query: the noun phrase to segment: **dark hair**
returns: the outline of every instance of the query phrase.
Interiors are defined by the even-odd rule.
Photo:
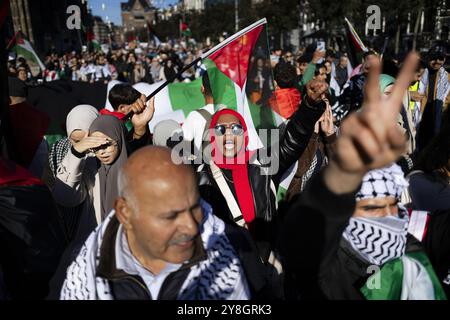
[[[450,159],[450,113],[447,109],[443,114],[441,130],[431,141],[426,148],[421,151],[418,157],[418,160],[416,164],[415,169],[421,170],[428,174],[433,174],[447,182],[450,181],[448,175],[439,170],[447,166]]]
[[[336,54],[333,50],[327,49],[326,52],[326,57],[336,58]]]
[[[117,110],[121,104],[129,105],[133,103],[141,96],[140,92],[135,89],[129,84],[117,84],[111,89],[109,93],[108,98],[114,110]]]
[[[320,75],[320,69],[325,68],[326,68],[325,64],[323,63],[319,64],[316,64],[316,67],[314,72],[314,76],[316,76]]]
[[[205,92],[205,95],[211,97],[213,96],[212,90],[211,88],[210,81],[209,77],[208,72],[205,71],[202,77],[202,84],[204,88]]]
[[[365,60],[368,56],[373,55],[378,56],[378,55],[375,51],[371,50],[368,51],[363,54],[363,59]]]
[[[428,59],[429,61],[438,59],[440,60],[444,60],[446,55],[446,50],[444,46],[439,44],[436,44],[429,50],[428,55]]]
[[[394,62],[394,57],[387,55],[383,57],[382,73],[385,74],[389,75],[395,78],[396,78],[399,72],[399,68],[398,64]]]
[[[295,67],[290,64],[284,63],[278,63],[274,69],[274,78],[280,88],[291,88],[295,87],[296,83],[296,78],[297,76]]]
[[[426,69],[426,64],[424,60],[420,59],[417,66],[416,71],[417,72],[418,72],[422,69]]]
[[[304,54],[305,55],[300,56],[297,60],[298,63],[300,64],[305,63],[309,63],[310,61],[309,57],[308,56]]]

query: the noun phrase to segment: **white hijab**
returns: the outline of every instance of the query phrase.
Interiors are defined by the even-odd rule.
[[[66,120],[66,124],[67,136],[69,137],[71,133],[75,130],[82,130],[88,132],[90,126],[95,119],[99,116],[99,112],[91,105],[83,104],[84,105],[79,105],[75,107],[71,110],[67,116]]]

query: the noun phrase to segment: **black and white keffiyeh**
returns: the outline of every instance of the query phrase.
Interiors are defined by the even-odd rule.
[[[67,137],[60,140],[53,144],[50,150],[48,155],[50,168],[54,176],[56,177],[57,173],[57,169],[60,164],[70,149],[71,148],[71,144],[68,138]]]
[[[404,174],[400,167],[396,164],[392,164],[391,166],[379,169],[369,171],[364,177],[363,179],[361,188],[356,195],[356,200],[358,201],[364,199],[386,197],[391,196],[400,200],[401,195],[404,189],[408,186],[408,182],[404,179]]]
[[[388,261],[402,256],[405,252],[408,221],[407,214],[400,217],[391,216],[372,218],[351,218],[349,224],[343,234],[344,239],[348,241],[354,250],[356,251],[368,262],[375,265],[382,265]]]
[[[374,217],[369,218],[361,217],[351,217],[349,223],[343,234],[344,239],[348,241],[353,249],[361,255],[363,259],[372,264],[381,265],[392,259],[400,257],[405,254],[407,231],[409,220],[406,210],[402,205],[398,204],[399,212],[397,216]],[[356,200],[359,201],[364,199],[389,197],[390,196],[400,200],[402,192],[408,185],[402,170],[396,163],[391,166],[370,171],[364,176],[361,188],[356,195]]]
[[[213,215],[211,206],[202,200],[201,204],[204,214],[204,218],[200,229],[202,241],[206,252],[207,258],[192,267],[179,292],[178,299],[185,300],[248,300],[250,296],[248,285],[239,259],[234,249],[231,245],[225,233],[225,225],[223,221]],[[114,299],[107,280],[96,276],[96,270],[100,254],[100,250],[104,233],[115,213],[113,210],[105,220],[88,238],[75,261],[68,267],[66,278],[60,296],[60,300],[110,300]]]

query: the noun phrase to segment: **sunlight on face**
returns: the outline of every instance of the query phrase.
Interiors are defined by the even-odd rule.
[[[361,217],[370,218],[381,217],[394,216],[398,215],[398,207],[397,205],[398,201],[395,197],[389,196],[390,197],[364,199],[357,201],[353,217]]]
[[[75,129],[77,130],[73,130],[69,137],[70,140],[72,144],[75,144],[81,141],[84,137],[86,133],[87,132],[79,129]]]
[[[117,145],[117,142],[112,140],[111,138],[101,132],[97,131],[90,134],[92,135],[90,136],[103,138],[111,140],[111,143],[102,147],[95,151],[96,156],[102,163],[107,165],[111,164],[115,161],[119,154],[119,149]]]
[[[388,85],[383,92],[383,97],[387,98],[392,93],[394,85],[392,84],[390,85]]]
[[[233,124],[240,124],[239,119],[235,116],[231,114],[225,114],[220,116],[217,122],[217,125],[224,125],[227,127],[226,131],[224,135],[219,135],[215,134],[216,140],[216,144],[218,149],[224,156],[228,158],[232,158],[236,156],[242,148],[244,144],[244,135],[234,135],[229,127]]]

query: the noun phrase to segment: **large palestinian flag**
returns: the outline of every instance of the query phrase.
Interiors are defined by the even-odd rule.
[[[244,118],[249,128],[250,141],[248,149],[253,150],[263,147],[257,136],[256,130],[274,128],[284,120],[276,111],[276,103],[271,102],[270,107],[268,101],[273,92],[274,88],[272,73],[270,67],[270,63],[266,29],[267,23],[266,19],[262,19],[232,36],[202,55],[203,66],[208,72],[216,106],[225,106],[239,112]],[[155,96],[155,115],[150,124],[151,130],[158,121],[166,119],[173,119],[182,123],[189,113],[204,106],[204,98],[201,92],[201,78],[188,83],[171,83]],[[139,91],[148,96],[162,84],[159,83],[151,85],[140,83],[133,86]]]

